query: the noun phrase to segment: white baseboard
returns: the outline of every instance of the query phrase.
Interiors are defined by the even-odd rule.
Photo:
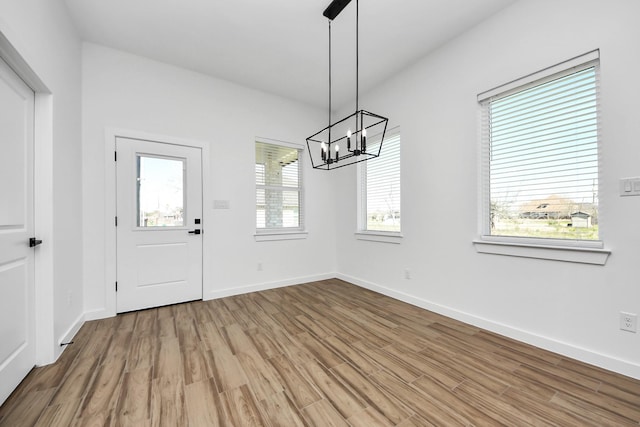
[[[565,356],[640,380],[640,365],[635,363],[562,342],[513,327],[438,304],[364,280],[343,274],[337,274],[336,277],[359,286],[416,306],[510,338]]]
[[[71,325],[63,335],[58,339],[56,343],[56,347],[54,350],[54,354],[55,360],[46,361],[43,365],[54,363],[59,357],[67,347],[60,344],[72,342],[73,338],[77,333],[83,325],[85,321],[85,314],[83,313],[78,316],[78,317]]]
[[[243,294],[259,291],[272,289],[300,284],[310,282],[331,279],[337,277],[336,273],[326,273],[318,275],[298,277],[294,278],[277,281],[267,282],[237,287],[218,290],[210,291],[203,295],[203,299],[208,300]]]
[[[98,309],[94,310],[88,311],[84,313],[84,320],[87,321],[97,320],[106,318],[113,317],[117,314],[116,313],[112,313],[105,309]]]

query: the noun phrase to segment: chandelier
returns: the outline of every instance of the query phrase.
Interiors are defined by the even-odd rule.
[[[358,0],[356,2],[356,89],[355,112],[344,118],[332,124],[331,45],[331,23],[352,0],[333,0],[322,14],[328,19],[329,49],[329,117],[328,126],[306,139],[313,168],[317,169],[330,170],[379,157],[387,126],[388,119],[368,111],[359,109],[359,17]]]

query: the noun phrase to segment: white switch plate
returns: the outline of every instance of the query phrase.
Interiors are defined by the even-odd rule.
[[[631,177],[625,178],[620,179],[620,196],[640,196],[640,177]]]
[[[632,313],[620,312],[620,329],[623,330],[635,333],[637,332],[637,315]]]

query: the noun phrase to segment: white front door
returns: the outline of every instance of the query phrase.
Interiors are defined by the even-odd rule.
[[[0,59],[0,405],[35,365],[35,302],[34,279],[34,250],[29,245],[29,239],[34,234],[33,173],[33,160],[34,92]]]
[[[200,148],[134,139],[116,137],[117,215],[117,313],[195,300],[202,299],[202,168]]]

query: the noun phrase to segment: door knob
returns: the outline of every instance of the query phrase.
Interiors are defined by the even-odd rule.
[[[42,240],[36,239],[35,237],[31,237],[29,240],[29,245],[30,247],[34,247],[39,245],[42,244]]]
[[[200,229],[196,229],[188,232],[190,234],[197,234],[197,235],[201,234],[201,230]]]

